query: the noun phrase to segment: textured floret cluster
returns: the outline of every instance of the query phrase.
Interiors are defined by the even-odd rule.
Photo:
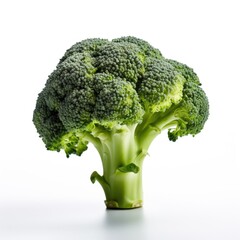
[[[208,102],[205,94],[200,87],[199,79],[192,69],[185,65],[173,60],[165,59],[159,50],[154,48],[145,41],[134,37],[123,37],[110,41],[103,39],[87,39],[72,46],[65,54],[49,78],[44,89],[39,95],[33,119],[39,133],[48,148],[54,150],[59,150],[67,147],[61,145],[60,139],[69,135],[68,133],[77,129],[82,132],[89,131],[95,125],[111,128],[117,124],[139,124],[139,129],[146,124],[143,120],[157,112],[161,118],[170,112],[173,118],[170,125],[177,126],[169,131],[169,138],[174,141],[180,136],[190,134],[194,135],[201,131],[208,115]],[[153,124],[157,121],[155,115],[152,120],[148,119],[149,123]]]

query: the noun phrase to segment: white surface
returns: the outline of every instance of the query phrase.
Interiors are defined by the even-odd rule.
[[[97,239],[124,239],[203,240],[236,240],[240,239],[240,200],[239,107],[239,63],[240,49],[239,24],[240,20],[238,2],[233,0],[223,1],[179,1],[175,0],[165,1],[73,1],[16,1],[12,0],[0,3],[0,51],[1,81],[0,96],[1,122],[0,193],[0,239],[28,240]],[[130,211],[106,211],[103,204],[104,196],[99,184],[92,185],[88,179],[93,170],[101,171],[100,159],[92,147],[81,158],[73,157],[66,159],[64,154],[46,151],[32,123],[32,115],[37,95],[41,90],[47,78],[67,48],[76,42],[90,37],[111,38],[132,35],[146,40],[161,50],[164,56],[183,62],[194,68],[200,78],[210,102],[210,117],[203,131],[196,138],[186,137],[175,143],[169,142],[165,133],[158,137],[150,149],[144,165],[144,208]]]
[[[109,240],[114,239],[118,240],[127,239],[136,239],[140,240],[151,239],[155,240],[162,239],[194,239],[198,240],[207,239],[214,239],[223,240],[227,239],[238,240],[239,222],[240,219],[238,213],[234,212],[234,206],[227,206],[228,202],[216,199],[208,199],[208,203],[204,202],[204,199],[192,198],[193,202],[173,199],[169,199],[170,203],[165,200],[151,201],[151,203],[158,203],[154,207],[148,205],[141,209],[121,211],[107,210],[102,209],[100,205],[91,205],[87,202],[76,203],[54,203],[50,204],[36,203],[28,205],[16,205],[5,207],[5,209],[1,209],[1,239],[7,240],[26,239],[24,240],[41,239],[48,240],[57,239],[61,240],[70,239],[90,239]]]

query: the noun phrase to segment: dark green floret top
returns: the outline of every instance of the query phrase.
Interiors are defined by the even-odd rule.
[[[160,132],[168,127],[169,140],[175,141],[178,137],[190,134],[195,135],[201,131],[208,116],[208,101],[197,76],[193,69],[177,61],[164,58],[159,50],[153,47],[146,41],[133,37],[124,37],[110,40],[94,38],[84,40],[75,44],[64,54],[56,68],[50,75],[43,90],[39,95],[33,117],[34,124],[48,149],[55,150],[65,149],[66,138],[75,136],[75,141],[87,144],[88,140],[77,139],[85,134],[90,134],[93,129],[104,129],[109,132],[114,126],[132,125],[137,124],[136,131],[141,137],[140,131],[144,133],[154,126]],[[78,150],[72,152],[82,154]],[[163,126],[161,119],[165,121]],[[73,145],[77,147],[78,143]]]

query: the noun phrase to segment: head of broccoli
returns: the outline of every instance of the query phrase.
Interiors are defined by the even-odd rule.
[[[63,149],[68,157],[72,154],[81,155],[87,148],[89,142],[93,144],[99,153],[103,168],[103,174],[101,175],[95,171],[91,176],[91,182],[99,181],[106,195],[106,208],[133,208],[142,206],[142,164],[151,143],[163,130],[167,129],[169,140],[175,141],[180,137],[190,134],[194,136],[202,130],[209,114],[209,107],[208,100],[199,80],[193,69],[184,64],[163,57],[160,51],[145,41],[134,37],[121,37],[111,41],[96,38],[84,40],[73,45],[60,60],[56,68],[50,75],[43,89],[39,94],[33,116],[33,121],[40,136],[48,149],[58,151]]]

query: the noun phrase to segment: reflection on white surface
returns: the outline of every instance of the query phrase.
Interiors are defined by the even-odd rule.
[[[147,239],[147,236],[145,236],[144,214],[144,208],[139,208],[141,209],[125,210],[107,210],[105,216],[105,230],[106,234],[105,239],[113,239],[113,237],[118,240],[123,239]],[[110,235],[108,234],[111,233]]]
[[[85,208],[75,204],[71,206],[66,204],[58,205],[49,204],[44,205],[40,204],[28,205],[9,206],[0,207],[0,239],[8,240],[33,239],[97,239],[123,239],[129,239],[133,237],[139,239],[146,239],[144,236],[144,226],[143,209],[128,210],[124,211],[106,210],[103,208]]]
[[[102,205],[89,205],[81,203],[64,203],[52,204],[48,203],[44,204],[21,204],[17,205],[11,204],[4,204],[0,205],[0,240],[61,240],[95,240],[126,240],[130,239],[143,240],[157,240],[161,239],[176,240],[214,240],[212,239],[225,240],[227,239],[236,240],[240,239],[239,229],[240,223],[238,204],[228,201],[221,199],[209,199],[207,203],[202,202],[203,198],[198,202],[183,202],[180,197],[179,201],[174,202],[170,201],[160,200],[158,205],[154,205],[155,207],[149,208],[148,206],[140,209],[128,210],[105,210]],[[91,206],[90,208],[85,206]]]

